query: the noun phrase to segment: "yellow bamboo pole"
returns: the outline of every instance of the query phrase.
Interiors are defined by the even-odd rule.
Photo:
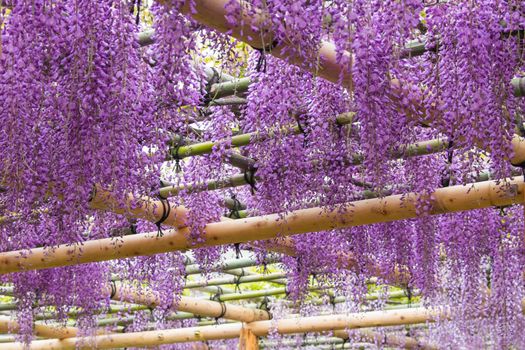
[[[164,235],[160,237],[155,232],[112,238],[87,241],[74,245],[70,244],[0,253],[0,274],[28,270],[32,270],[138,256],[150,255],[207,246],[211,246],[271,239],[277,237],[341,228],[402,220],[416,217],[416,201],[420,196],[414,193],[410,193],[347,203],[337,208],[318,207],[293,211],[284,215],[276,214],[207,224],[198,243],[188,240],[189,228],[174,230],[166,230]],[[430,195],[431,215],[524,203],[524,189],[523,176],[496,181],[488,181],[438,189]]]
[[[250,308],[209,300],[195,298],[191,297],[181,296],[179,302],[174,304],[178,311],[188,312],[197,315],[209,317],[218,317],[245,322],[250,322],[270,319],[270,314],[265,310]],[[146,287],[138,288],[118,282],[114,282],[113,287],[109,286],[104,293],[111,295],[113,300],[117,300],[154,307],[160,304],[161,300],[158,293]]]
[[[378,327],[425,323],[448,318],[450,314],[446,311],[438,309],[412,308],[413,309],[378,311],[360,313],[283,319],[276,321],[259,321],[244,325],[257,337],[267,336],[271,330],[276,329],[279,334],[289,334],[313,332],[320,332],[369,327]],[[84,349],[107,349],[119,347],[144,347],[186,342],[236,338],[240,336],[243,326],[240,322],[231,324],[150,331],[131,333],[105,335],[88,338],[72,338],[60,340],[41,340],[32,342],[29,349],[34,350],[72,350],[77,348]],[[25,350],[21,343],[9,343],[2,346],[2,350]],[[89,342],[90,345],[77,347],[82,341]]]
[[[166,203],[163,204],[161,200],[157,200],[149,197],[134,198],[131,194],[126,195],[124,202],[117,200],[112,192],[102,188],[97,185],[94,189],[90,203],[90,207],[94,209],[115,212],[113,213],[122,214],[130,217],[143,219],[152,222],[156,222],[162,219],[166,210],[167,216],[162,223],[164,225],[180,228],[187,226],[187,216],[188,212],[186,208],[182,206],[172,207],[168,208]]]
[[[35,323],[33,327],[35,335],[40,337],[61,339],[68,338],[72,338],[78,336],[78,328],[74,327],[66,326],[50,325],[38,323]],[[19,329],[19,325],[18,322],[6,316],[0,316],[0,333],[18,333]],[[100,335],[108,333],[106,331],[101,329],[96,333]]]

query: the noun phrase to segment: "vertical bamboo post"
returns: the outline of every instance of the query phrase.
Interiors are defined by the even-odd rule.
[[[247,324],[243,323],[243,325],[240,332],[239,343],[239,350],[259,350],[258,342],[258,338],[257,337],[251,330]]]

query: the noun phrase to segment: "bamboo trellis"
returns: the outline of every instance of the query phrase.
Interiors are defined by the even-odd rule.
[[[295,211],[286,215],[284,220],[278,220],[278,214],[207,224],[203,243],[195,244],[187,239],[187,210],[181,206],[172,208],[163,224],[176,228],[159,237],[156,232],[123,237],[117,246],[112,238],[83,242],[82,249],[69,245],[60,245],[52,249],[42,248],[20,251],[0,253],[0,270],[1,274],[152,254],[210,246],[268,239],[324,230],[408,219],[416,216],[415,201],[419,194],[412,193],[365,200],[342,204],[343,212],[320,207]],[[223,303],[192,298],[183,296],[177,306],[178,310],[211,317],[220,316],[245,323],[132,333],[99,335],[91,339],[75,338],[77,331],[74,327],[60,328],[35,323],[36,335],[58,339],[33,341],[30,349],[73,349],[84,341],[101,349],[130,346],[151,346],[186,341],[197,341],[241,337],[241,345],[249,349],[256,347],[257,337],[267,335],[270,328],[270,316],[266,311],[231,305],[224,307]],[[279,320],[277,327],[279,334],[332,331],[349,328],[376,327],[431,322],[439,318],[449,318],[447,310],[415,308],[402,311],[378,311],[346,315],[321,316]],[[503,184],[496,180],[438,189],[432,195],[432,214],[436,214],[524,203],[525,188],[521,177],[506,179]],[[256,29],[264,17],[262,11],[255,17],[244,16],[242,26],[231,27],[227,22],[225,7],[227,0],[194,0],[196,12],[191,12],[188,2],[182,10],[200,23],[232,36],[257,48],[265,48],[264,43],[272,42],[272,32],[262,34]],[[124,205],[114,199],[114,194],[98,187],[91,200],[91,207],[156,222],[164,216],[164,206],[161,201],[148,198],[141,199],[139,208],[131,204],[137,199],[130,197]],[[324,41],[319,48],[320,63],[314,73],[333,82],[341,81],[346,88],[352,89],[352,74],[337,63],[334,45]],[[151,306],[160,303],[154,293],[116,283],[106,291],[113,298]],[[249,79],[237,80],[225,76],[222,82],[211,86],[210,95],[218,98],[247,90]],[[209,153],[214,142],[177,147],[177,158]],[[525,161],[525,139],[515,134],[512,143],[514,155],[510,163],[519,164]],[[289,43],[281,42],[271,52],[273,56],[284,58],[301,67],[301,61],[284,57],[283,51]],[[411,344],[415,347],[433,347],[410,339],[392,338],[384,338],[390,344]],[[525,78],[516,78],[511,81],[516,96],[525,96]],[[258,137],[248,134],[236,136],[233,146],[241,146],[255,141]],[[0,319],[0,330],[17,329],[16,323],[6,319]],[[144,32],[137,38],[142,45],[152,44],[151,32]],[[270,277],[244,276],[233,282],[266,280]],[[409,47],[408,55],[415,55],[422,51],[420,43]],[[438,144],[427,152],[438,152],[444,149],[445,142],[438,140]],[[338,263],[350,268],[353,261],[344,255]],[[13,343],[1,347],[7,349],[22,349],[24,345]],[[180,189],[163,189],[160,194],[177,194]],[[392,87],[402,93],[402,85],[393,80]],[[295,135],[301,131],[293,126],[288,132]],[[232,279],[221,279],[217,284],[227,284]],[[372,340],[378,335],[364,332]],[[294,248],[282,245],[289,253]],[[337,119],[340,124],[352,122],[350,117],[343,123]],[[426,117],[437,120],[437,114]],[[426,154],[416,152],[408,155]]]

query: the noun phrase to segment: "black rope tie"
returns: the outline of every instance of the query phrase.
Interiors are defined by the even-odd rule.
[[[219,319],[223,318],[225,315],[227,311],[227,308],[225,303],[224,302],[220,302],[221,310],[221,314],[216,317],[215,318],[215,322],[218,323]]]
[[[330,294],[329,297],[329,302],[332,307],[333,311],[335,311],[336,306],[335,297],[334,295]]]
[[[517,126],[519,131],[520,136],[525,136],[525,128],[523,119],[520,114],[516,114],[516,118],[515,116]]]
[[[171,208],[169,201],[165,198],[159,195],[160,201],[162,205],[163,209],[163,212],[161,218],[154,224],[157,226],[158,230],[157,237],[161,237],[163,236],[163,232],[161,226],[162,223],[168,218],[170,214]]]
[[[266,72],[267,65],[266,58],[266,52],[270,52],[278,45],[278,41],[277,40],[273,40],[271,44],[266,47],[262,48],[259,48],[251,47],[255,50],[259,52],[259,57],[255,68],[257,72]]]
[[[242,257],[242,253],[240,247],[240,243],[235,243],[234,245],[236,257],[238,259]]]
[[[441,182],[442,187],[449,187],[451,179],[451,168],[453,160],[453,148],[452,150],[453,145],[453,141],[450,139],[448,143],[447,150],[447,167],[446,167],[442,177]]]
[[[268,312],[269,308],[269,300],[268,296],[264,296],[263,300],[261,302],[258,307],[260,309]]]
[[[223,293],[222,287],[220,286],[217,287],[217,291],[212,297],[211,295],[210,300],[220,302],[220,298]]]
[[[175,160],[175,169],[176,173],[180,173],[182,170],[180,163],[181,159],[179,153],[179,152],[181,145],[179,144],[177,144],[174,149],[173,153],[172,154],[172,159]]]
[[[406,297],[407,295],[408,303],[409,307],[411,307],[412,303],[412,295],[413,297],[412,288],[409,286],[407,286],[405,293]]]
[[[133,14],[135,5],[137,6],[136,23],[136,25],[139,25],[140,21],[141,2],[141,0],[135,0],[133,1],[132,1],[130,9],[131,14]]]
[[[250,185],[252,195],[255,194],[255,193],[257,190],[255,182],[255,170],[253,167],[252,169],[244,172],[244,179],[246,183]]]
[[[240,219],[241,217],[239,212],[241,208],[241,204],[239,200],[237,198],[235,194],[234,193],[231,197],[231,198],[233,201],[233,206],[228,215],[229,218]]]
[[[268,268],[266,260],[265,260],[262,262],[263,266],[263,275],[266,275],[268,272]]]
[[[309,128],[308,121],[304,115],[302,119],[300,116],[295,117],[298,129],[303,136],[303,147],[307,148],[308,144],[308,134]]]
[[[212,102],[214,98],[211,94],[211,90],[214,84],[216,84],[220,82],[220,75],[218,71],[215,68],[211,67],[213,73],[212,77],[208,80],[205,87],[206,95],[204,96],[203,105],[207,106],[210,102]],[[200,110],[199,108],[199,112],[200,114]]]
[[[242,293],[240,286],[242,277],[246,276],[245,275],[245,273],[244,269],[241,269],[241,274],[235,278],[235,292]]]
[[[134,235],[137,234],[137,225],[136,220],[132,220],[131,222],[130,220],[130,234]]]
[[[113,299],[115,296],[117,291],[116,284],[114,280],[111,280],[110,283],[111,288],[110,299]]]

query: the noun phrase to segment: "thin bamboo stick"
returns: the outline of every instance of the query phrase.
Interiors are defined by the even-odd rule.
[[[347,203],[336,209],[323,207],[298,210],[285,214],[275,214],[236,220],[230,220],[206,225],[201,241],[197,243],[188,239],[190,229],[166,230],[162,237],[155,232],[125,236],[117,239],[111,238],[87,241],[77,245],[66,244],[53,247],[36,248],[0,253],[0,274],[29,270],[41,269],[144,255],[149,255],[193,248],[271,239],[277,237],[341,228],[402,220],[416,217],[416,200],[421,197],[415,193],[410,193]],[[524,203],[524,188],[523,177],[515,177],[505,180],[489,181],[437,189],[429,198],[431,205],[430,215]]]
[[[405,310],[379,311],[341,315],[319,316],[284,319],[273,321],[257,321],[245,326],[257,337],[267,336],[270,331],[274,329],[281,334],[287,334],[328,331],[357,328],[391,326],[432,322],[439,318],[444,319],[449,318],[449,312],[438,309],[414,308]],[[240,336],[243,325],[239,323],[221,325],[162,330],[106,335],[89,338],[90,348],[105,349],[120,347],[143,347],[186,342],[236,338]],[[74,350],[78,344],[89,339],[75,338],[60,340],[45,340],[31,342],[30,350]],[[25,350],[21,343],[12,343],[2,346],[3,350]],[[87,349],[88,347],[80,345],[80,349]]]

